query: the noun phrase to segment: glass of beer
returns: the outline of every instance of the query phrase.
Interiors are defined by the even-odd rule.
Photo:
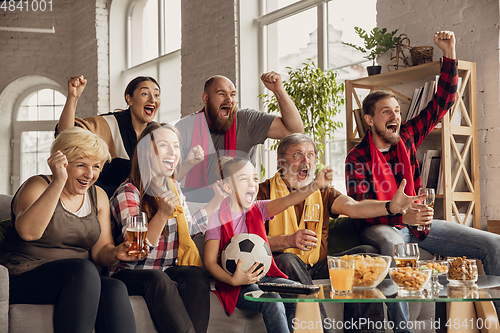
[[[421,188],[420,187],[418,195],[427,194],[427,196],[423,199],[422,199],[420,203],[432,208],[434,207],[435,197],[435,190],[432,188]],[[428,224],[424,225],[418,225],[416,230],[420,231],[429,230],[431,225],[429,222]]]
[[[396,267],[410,267],[414,268],[417,266],[417,262],[419,258],[419,248],[417,243],[400,243],[394,244],[393,251],[393,257],[396,263]]]
[[[139,215],[129,215],[127,218],[127,234],[128,240],[131,244],[128,250],[128,254],[132,256],[145,256],[147,253],[145,248],[146,244],[147,224],[147,218],[145,212],[139,212]]]
[[[305,228],[309,230],[311,230],[317,233],[318,234],[317,226],[318,226],[320,218],[320,205],[318,204],[306,204],[304,210],[304,218]],[[311,246],[305,246],[308,248],[314,248]]]
[[[353,286],[354,270],[355,266],[354,259],[343,259],[341,258],[328,256],[328,261],[329,273],[333,294],[336,296],[343,296],[350,295],[353,290]]]

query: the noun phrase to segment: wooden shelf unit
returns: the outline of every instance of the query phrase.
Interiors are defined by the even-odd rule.
[[[463,79],[454,106],[441,121],[442,127],[434,130],[432,136],[436,135],[441,137],[441,146],[442,150],[441,159],[442,166],[443,192],[442,198],[444,219],[451,222],[454,215],[456,220],[463,224],[472,216],[472,226],[481,230],[479,166],[479,159],[477,121],[477,92],[476,63],[458,60],[459,75]],[[427,79],[440,74],[440,61],[434,62],[354,80],[346,80],[345,84],[346,104],[346,118],[347,152],[362,140],[357,135],[353,113],[353,109],[362,108],[362,101],[358,96],[356,89],[362,89],[371,91],[379,89],[391,90],[399,98],[410,103],[411,98],[390,87],[397,84]],[[461,112],[463,118],[461,126],[450,126],[450,120],[456,111]],[[467,191],[457,191],[457,184],[461,176],[466,185]],[[459,208],[468,205],[463,220],[459,214]],[[465,144],[461,152],[457,146],[457,138]],[[452,170],[452,158],[458,166],[456,170]],[[464,100],[464,96],[467,96],[467,106]]]

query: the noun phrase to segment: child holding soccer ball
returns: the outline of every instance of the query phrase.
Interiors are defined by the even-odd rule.
[[[304,200],[313,192],[328,185],[332,179],[332,170],[328,168],[320,172],[312,183],[291,193],[287,196],[272,200],[255,201],[258,190],[258,177],[255,169],[248,159],[240,158],[230,158],[222,161],[221,174],[223,181],[223,189],[228,195],[221,205],[218,211],[214,212],[209,218],[205,249],[204,262],[206,270],[216,278],[216,293],[223,305],[227,313],[231,314],[235,307],[243,309],[261,312],[268,332],[292,332],[292,321],[295,311],[295,303],[256,302],[245,300],[243,296],[247,292],[258,290],[257,282],[297,283],[288,279],[277,267],[273,259],[267,275],[263,272],[263,267],[258,268],[259,263],[255,263],[248,271],[243,272],[238,262],[235,273],[231,275],[221,268],[219,258],[225,244],[235,235],[241,233],[251,233],[259,235],[267,242],[264,222],[288,208]]]

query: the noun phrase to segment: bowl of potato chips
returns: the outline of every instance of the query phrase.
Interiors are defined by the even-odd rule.
[[[354,259],[355,264],[355,268],[353,284],[353,290],[364,290],[377,287],[387,275],[391,263],[392,257],[388,256],[376,254],[358,254],[354,255],[345,255],[340,258]]]

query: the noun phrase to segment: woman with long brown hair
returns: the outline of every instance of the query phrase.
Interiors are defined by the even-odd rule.
[[[146,238],[150,248],[150,253],[146,258],[133,262],[120,262],[112,267],[111,276],[126,283],[130,295],[140,295],[144,297],[154,323],[158,332],[205,332],[208,324],[210,306],[209,295],[210,289],[206,273],[201,267],[201,258],[191,236],[205,232],[209,215],[217,209],[224,196],[218,184],[214,185],[217,195],[208,205],[191,216],[180,187],[174,177],[181,156],[177,131],[173,126],[166,124],[150,123],[141,135],[132,160],[131,173],[128,179],[120,185],[111,199],[111,211],[124,239],[126,239],[126,220],[128,215],[137,215],[141,212],[146,212],[149,221]]]

